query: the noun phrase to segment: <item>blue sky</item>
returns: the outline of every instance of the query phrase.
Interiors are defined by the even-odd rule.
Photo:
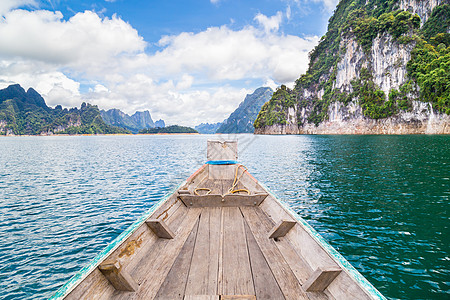
[[[102,109],[117,108],[129,113],[139,110],[150,110],[154,119],[163,118],[169,124],[180,124],[193,126],[202,122],[220,122],[232,112],[248,93],[261,86],[270,86],[274,88],[282,83],[290,85],[306,70],[308,62],[307,54],[317,43],[326,30],[327,21],[336,5],[336,0],[319,0],[241,1],[229,0],[179,1],[111,0],[107,1],[37,0],[3,0],[0,4],[0,89],[12,83],[19,83],[26,88],[33,87],[43,95],[49,105],[78,106],[84,101],[99,105]]]

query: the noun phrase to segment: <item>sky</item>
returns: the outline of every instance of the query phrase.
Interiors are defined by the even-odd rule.
[[[317,44],[321,36],[325,33],[328,20],[339,0],[194,0],[101,0],[97,1],[79,0],[0,0],[0,89],[19,82],[26,89],[32,87],[42,95],[49,106],[78,107],[84,102],[98,105],[100,109],[117,108],[129,114],[139,111],[149,110],[154,120],[163,119],[169,124],[192,126],[207,122],[223,122],[247,95],[262,86],[276,87],[282,84],[292,87],[296,79],[307,70],[308,54]]]

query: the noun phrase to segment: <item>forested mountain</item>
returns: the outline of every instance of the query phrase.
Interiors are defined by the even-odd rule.
[[[225,120],[217,130],[216,133],[250,133],[254,132],[253,124],[263,104],[269,100],[273,94],[273,90],[269,87],[260,87],[251,94],[249,94],[245,97],[244,101],[240,103],[239,107]]]
[[[177,125],[170,125],[172,126],[164,127],[160,127],[143,129],[138,132],[141,134],[173,134],[188,133],[192,134],[193,133],[198,133],[194,128]]]
[[[63,134],[100,134],[129,133],[129,131],[120,128],[107,125],[100,116],[100,112],[97,106],[83,103],[80,109],[76,108],[64,109],[59,105],[53,109],[47,106],[41,95],[31,88],[25,91],[20,85],[16,84],[0,90],[0,135],[40,135]]]
[[[309,69],[296,82],[295,87],[291,90],[282,85],[273,95],[270,101],[263,106],[254,124],[256,133],[271,134],[320,133],[326,134],[435,133],[450,133],[450,9],[449,0],[341,0],[329,21],[328,30],[310,55]]]
[[[155,124],[152,119],[149,111],[145,111],[141,112],[137,111],[131,116],[123,112],[118,109],[111,109],[107,111],[101,109],[101,115],[106,124],[121,127],[126,129],[134,133],[138,133],[139,130],[147,128],[154,128]]]
[[[215,134],[218,128],[221,126],[222,122],[217,122],[219,123],[202,123],[196,126],[195,125],[195,130],[202,134]]]

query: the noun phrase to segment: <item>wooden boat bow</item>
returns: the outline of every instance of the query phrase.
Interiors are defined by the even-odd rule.
[[[170,194],[159,202],[133,224],[55,294],[52,299],[201,299],[385,299],[376,289],[312,228],[294,212],[279,201],[241,165],[237,164],[237,141],[208,141],[208,163],[204,165]]]

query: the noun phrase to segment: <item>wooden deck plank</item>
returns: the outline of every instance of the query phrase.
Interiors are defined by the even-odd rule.
[[[296,221],[290,220],[281,220],[272,230],[269,235],[269,238],[273,238],[276,239],[282,237],[284,237],[291,228],[296,225]]]
[[[243,218],[239,208],[235,207],[228,208],[223,208],[224,212],[224,220],[223,224],[224,228],[223,245],[223,270],[222,295],[255,295],[254,286],[251,271],[246,239]]]
[[[147,275],[148,264],[151,264],[154,259],[156,259],[153,254],[161,253],[164,250],[162,250],[167,243],[173,240],[167,239],[161,239],[157,237],[154,233],[147,225],[143,224],[147,231],[151,232],[153,236],[153,241],[150,243],[147,242],[145,246],[141,248],[139,252],[132,254],[134,255],[134,259],[130,261],[130,262],[126,269],[133,279],[139,284],[140,284]],[[174,214],[168,218],[168,223],[170,227],[174,229],[175,233],[180,229],[180,225],[190,210],[183,205],[178,207]],[[149,258],[149,252],[152,255]]]
[[[199,184],[198,188],[207,188],[211,189],[210,195],[211,194],[222,194],[222,184],[221,180],[206,179],[200,186]]]
[[[271,270],[264,257],[246,221],[245,224],[246,235],[250,259],[251,265],[252,275],[254,283],[256,298],[259,300],[281,299],[285,299],[283,294],[280,289],[273,275]]]
[[[332,269],[317,269],[303,285],[303,287],[306,291],[315,292],[323,292],[330,284],[342,271],[342,269],[338,268],[334,268]]]
[[[224,213],[225,213],[223,209],[221,209],[221,223],[220,227],[219,246],[219,256],[218,260],[219,264],[218,269],[218,294],[221,294],[223,290],[223,251],[224,231]]]
[[[146,221],[147,226],[160,238],[171,239],[175,238],[174,237],[174,233],[173,232],[163,220],[155,219],[150,219]]]
[[[221,219],[221,208],[208,208],[203,210],[201,216],[200,215],[199,227],[194,250],[185,293],[187,295],[213,295],[217,294],[219,259],[219,246]]]
[[[220,300],[220,296],[218,295],[186,295],[184,298],[184,300]]]
[[[191,264],[193,251],[197,235],[198,229],[198,224],[192,231],[174,263],[166,278],[158,292],[155,299],[162,300],[171,299],[175,300],[184,298],[185,290]]]
[[[229,207],[252,206],[258,206],[267,196],[267,194],[250,195],[234,194],[228,194],[223,196],[216,194],[210,194],[201,196],[195,195],[178,195],[179,199],[188,207]]]
[[[268,233],[274,225],[266,218],[261,218],[257,212],[259,208],[241,207],[242,212],[248,225],[252,232],[266,260],[286,299],[308,299],[307,295],[302,289],[300,284],[293,272],[273,240],[268,238]]]
[[[160,239],[155,242],[155,246],[147,254],[147,260],[142,262],[142,266],[139,270],[145,275],[143,278],[139,275],[138,280],[140,287],[139,291],[133,295],[133,299],[153,299],[156,295],[160,287],[164,281],[174,262],[178,256],[181,250],[192,230],[197,223],[202,209],[190,208],[192,209],[187,209],[187,213],[183,218],[179,227],[176,231],[174,239]],[[130,299],[129,293],[124,293],[116,298],[114,299]]]

